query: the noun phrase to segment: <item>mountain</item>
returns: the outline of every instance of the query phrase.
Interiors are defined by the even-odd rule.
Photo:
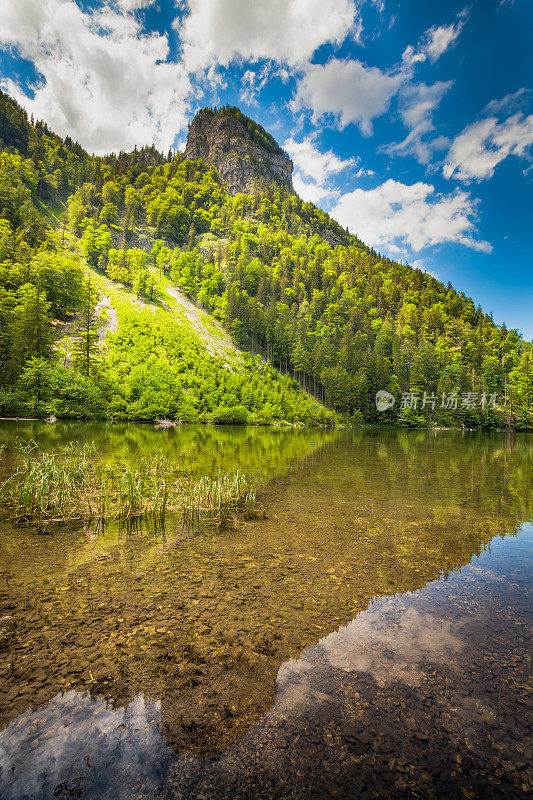
[[[202,160],[206,163],[215,167],[229,192],[233,195],[240,192],[250,193],[259,182],[277,182],[293,191],[291,175],[293,170],[293,163],[272,137],[259,124],[242,114],[238,108],[225,106],[219,109],[205,108],[196,115],[189,127],[185,152],[185,158],[191,160]]]
[[[0,94],[0,414],[103,416],[148,419],[165,416],[193,420],[311,423],[374,421],[414,426],[426,424],[529,428],[533,427],[533,347],[515,331],[499,325],[468,297],[425,273],[381,256],[339,225],[327,213],[296,196],[291,181],[292,164],[270,134],[235,108],[205,109],[192,120],[185,153],[163,155],[150,146],[101,158],[88,155],[76,142],[56,136],[42,121],[33,122],[11,98]],[[374,400],[379,389],[397,398],[392,410],[379,413]]]

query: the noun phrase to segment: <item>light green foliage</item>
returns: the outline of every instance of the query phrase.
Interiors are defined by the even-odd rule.
[[[250,416],[245,407],[241,405],[230,407],[220,407],[214,411],[211,417],[212,424],[224,425],[222,424],[239,425],[245,424],[250,421]]]
[[[137,270],[133,288],[134,291],[138,297],[145,297],[148,301],[153,301],[155,296],[155,278],[146,265],[142,265]]]
[[[533,417],[533,347],[516,332],[498,325],[468,298],[423,272],[382,257],[343,229],[324,212],[278,185],[257,185],[252,193],[229,196],[212,166],[158,153],[153,146],[102,158],[90,156],[68,138],[61,140],[42,123],[30,124],[24,111],[0,92],[0,386],[6,406],[12,407],[14,390],[25,403],[32,392],[28,379],[18,385],[31,357],[53,363],[51,323],[88,310],[76,245],[86,264],[129,288],[144,301],[157,303],[156,276],[168,276],[181,291],[214,315],[250,355],[238,369],[212,357],[161,312],[121,312],[118,331],[110,340],[101,358],[97,352],[94,319],[85,326],[85,346],[89,342],[89,367],[81,368],[79,330],[73,365],[91,385],[109,413],[131,417],[171,416],[207,420],[241,405],[254,421],[322,422],[334,420],[335,416],[296,388],[297,384],[348,419],[379,420],[373,397],[379,388],[396,394],[414,390],[437,396],[454,391],[498,394],[498,411],[435,412],[429,415],[438,423],[496,426],[509,423],[526,428]],[[272,152],[282,152],[271,136],[232,107],[214,113],[232,116],[244,124],[249,138]],[[415,425],[409,414],[399,416],[399,401],[386,419]],[[50,231],[64,203],[61,236]],[[99,405],[87,400],[91,414]]]
[[[100,212],[99,217],[99,221],[101,225],[112,225],[118,223],[118,211],[117,206],[113,203],[106,203]]]
[[[87,226],[81,238],[80,243],[81,253],[89,265],[94,267],[103,266],[107,263],[112,242],[108,228],[103,224],[96,228],[90,223]]]
[[[227,199],[220,212],[226,234],[222,243],[204,251],[206,264],[196,269],[197,298],[222,320],[240,344],[264,355],[281,369],[289,369],[304,387],[350,416],[359,411],[367,420],[384,420],[376,412],[374,401],[376,390],[389,388],[399,398],[401,391],[440,396],[443,392],[476,393],[479,402],[482,395],[496,393],[500,410],[452,413],[437,411],[430,416],[441,424],[506,425],[521,408],[533,413],[531,393],[523,391],[524,377],[533,353],[531,343],[524,342],[517,332],[498,326],[469,299],[427,274],[382,257],[342,231],[330,229],[340,243],[334,246],[323,239],[323,214],[278,187],[271,186],[262,191]],[[208,263],[222,270],[224,290],[213,292],[203,279]],[[386,419],[397,420],[400,403]]]
[[[254,422],[256,414],[263,420],[265,405],[270,404],[269,422],[310,423],[314,424],[332,422],[334,417],[298,388],[289,376],[282,377],[277,371],[248,356],[239,372],[230,372],[222,359],[208,356],[195,337],[176,325],[168,314],[161,312],[154,316],[150,310],[134,310],[124,307],[119,312],[119,326],[117,332],[108,338],[108,354],[103,368],[107,384],[112,387],[111,410],[116,415],[140,419],[177,418],[186,421],[208,421],[231,422],[225,415],[228,409],[236,410],[233,422],[241,425],[245,418]]]
[[[18,382],[18,390],[20,398],[27,400],[28,406],[33,413],[50,414],[79,417],[99,417],[104,413],[105,407],[101,391],[94,383],[78,373],[53,362],[37,358],[31,358],[28,362]]]
[[[53,316],[60,317],[69,310],[79,307],[83,294],[83,272],[76,254],[66,251],[43,249],[37,252],[31,262],[30,275],[33,281],[41,287],[50,303]]]
[[[50,328],[50,305],[47,301],[45,293],[32,284],[24,284],[19,291],[20,303],[14,308],[12,321],[13,333],[12,368],[14,374],[18,374],[29,358],[34,357],[41,359],[50,358],[52,340]]]
[[[106,272],[111,280],[121,282],[129,286],[133,286],[135,282],[142,291],[137,291],[137,294],[145,294],[144,287],[149,283],[148,278],[148,254],[143,250],[136,248],[118,250],[113,248],[109,250],[106,267]]]

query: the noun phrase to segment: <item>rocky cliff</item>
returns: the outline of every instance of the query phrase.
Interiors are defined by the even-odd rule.
[[[202,159],[207,163],[215,166],[230,193],[250,192],[255,184],[262,181],[272,181],[285,185],[293,192],[291,175],[293,170],[292,162],[271,136],[260,125],[244,115],[236,108],[224,107],[217,110],[207,108],[200,111],[190,123],[185,152],[185,158],[193,160]]]

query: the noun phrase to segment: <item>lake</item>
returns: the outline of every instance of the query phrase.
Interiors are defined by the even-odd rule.
[[[256,479],[264,516],[221,530],[205,525],[191,531],[170,520],[164,530],[109,524],[102,530],[72,523],[43,528],[0,522],[0,797],[9,800],[133,798],[292,798],[527,798],[533,787],[531,640],[533,541],[533,435],[439,431],[288,429],[185,426],[163,430],[149,425],[0,423],[0,470],[7,475],[18,443],[32,440],[52,452],[72,443],[94,442],[96,460],[131,465],[160,451],[193,476],[238,470]]]

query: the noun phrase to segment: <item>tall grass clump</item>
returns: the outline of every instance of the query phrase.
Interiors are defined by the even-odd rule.
[[[245,476],[238,472],[231,474],[220,473],[216,478],[204,477],[197,482],[182,488],[183,506],[182,512],[185,522],[191,525],[203,519],[214,521],[223,526],[234,520],[242,513],[246,517],[252,516],[255,510],[256,502],[256,491],[254,486],[250,484]]]
[[[109,519],[132,520],[150,516],[155,524],[162,527],[169,513],[189,527],[207,521],[223,526],[243,518],[252,518],[256,508],[256,489],[246,476],[238,472],[197,479],[182,475],[176,466],[160,454],[141,461],[136,469],[116,464],[112,466],[98,463],[93,445],[76,446],[70,445],[58,453],[41,452],[33,442],[19,447],[16,469],[0,486],[0,502],[4,515],[13,520],[42,523],[75,520],[97,521],[100,525]]]

